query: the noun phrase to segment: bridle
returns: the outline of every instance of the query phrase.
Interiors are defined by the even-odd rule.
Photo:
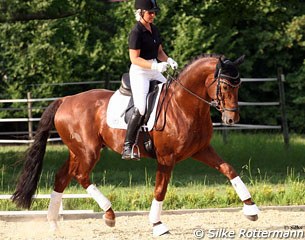
[[[222,73],[222,69],[220,68],[219,67],[217,75],[216,73],[213,82],[206,88],[210,88],[214,83],[217,83],[216,90],[216,99],[212,99],[212,101],[209,101],[201,97],[193,92],[187,88],[180,82],[175,78],[172,78],[172,80],[179,84],[183,89],[201,101],[215,108],[219,111],[221,112],[228,111],[232,112],[236,112],[240,109],[238,107],[230,108],[225,108],[224,105],[224,100],[223,100],[220,88],[220,83],[223,83],[227,85],[232,88],[237,88],[240,86],[241,82],[242,81],[238,81],[235,85],[229,81],[230,79],[235,80],[239,79],[240,77],[239,73],[234,77],[227,75]]]
[[[214,78],[214,80],[207,88],[211,87],[214,83],[215,82],[217,81],[216,92],[216,99],[211,101],[213,105],[218,111],[222,112],[227,111],[236,112],[239,110],[238,106],[233,108],[228,108],[224,107],[224,102],[222,98],[222,94],[220,88],[220,83],[223,83],[232,88],[237,88],[240,86],[241,82],[240,80],[235,84],[228,80],[237,80],[240,78],[239,71],[235,77],[230,76],[222,73],[222,69],[220,68],[218,71],[217,78]]]

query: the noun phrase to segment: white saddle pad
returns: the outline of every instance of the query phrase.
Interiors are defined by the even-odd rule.
[[[131,96],[127,96],[123,95],[117,90],[110,99],[107,109],[107,122],[108,126],[112,128],[123,129],[127,129],[127,124],[126,124],[124,119],[125,115],[125,111],[128,105]],[[158,84],[158,91],[156,99],[155,104],[153,107],[153,110],[148,121],[146,126],[149,132],[153,129],[155,121],[155,117],[156,113],[157,105],[160,95],[163,84],[162,82],[162,84]]]

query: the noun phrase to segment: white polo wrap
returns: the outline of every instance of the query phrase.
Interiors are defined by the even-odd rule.
[[[162,224],[164,223],[160,224],[156,226],[153,227],[153,236],[155,237],[160,236],[168,232],[169,231],[168,227],[164,224]]]
[[[260,211],[259,210],[257,206],[255,205],[257,204],[249,205],[244,204],[243,209],[244,216],[245,215],[251,216],[258,215]]]
[[[107,211],[110,207],[111,209],[111,203],[98,189],[95,185],[91,184],[86,190],[89,195],[93,198],[104,211]]]
[[[230,180],[232,184],[232,185],[240,199],[243,201],[248,199],[252,197],[251,196],[247,188],[243,182],[240,178],[239,176],[235,177],[234,179]]]
[[[149,220],[152,224],[156,223],[160,221],[160,218],[162,210],[163,201],[158,201],[155,199],[153,199],[151,206],[151,207],[149,215]]]
[[[62,197],[63,193],[59,193],[55,191],[54,190],[51,194],[50,202],[49,204],[47,218],[49,222],[54,221],[56,222],[58,219],[58,215],[60,207],[62,201]]]

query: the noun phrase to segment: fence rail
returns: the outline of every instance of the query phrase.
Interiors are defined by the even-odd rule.
[[[65,199],[84,198],[90,198],[92,197],[88,194],[63,194],[62,198]],[[49,194],[36,194],[38,195],[33,195],[33,197],[31,198],[38,199],[50,199],[51,197],[51,195]],[[4,194],[2,195],[0,195],[0,200],[10,200],[12,196],[13,195]]]
[[[93,198],[88,194],[63,194],[62,197],[62,199],[77,199],[84,198],[82,199]],[[33,195],[32,199],[49,199],[51,198],[51,194],[36,194],[38,195]],[[4,194],[2,195],[0,195],[0,200],[10,200],[12,197],[12,195]],[[61,202],[59,212],[61,214],[62,214],[64,210],[63,207],[62,200]],[[84,210],[87,211],[89,210]],[[33,212],[32,210],[31,212]]]
[[[278,82],[280,97],[279,102],[238,102],[239,106],[278,106],[281,108],[282,124],[277,126],[271,125],[262,125],[240,124],[236,124],[232,126],[226,126],[221,123],[213,123],[214,129],[217,130],[235,130],[250,129],[248,130],[257,129],[283,129],[284,141],[287,146],[289,142],[288,128],[286,115],[285,110],[285,99],[283,82],[285,81],[284,75],[282,73],[279,69],[277,78],[242,78],[241,81],[246,83],[249,82]],[[27,134],[29,140],[14,140],[0,139],[0,144],[27,143],[33,142],[33,136],[35,132],[33,129],[33,123],[40,121],[40,118],[33,118],[32,115],[33,108],[31,103],[38,102],[44,102],[53,101],[59,98],[58,97],[48,98],[31,98],[31,94],[29,92],[26,99],[0,99],[0,103],[27,103],[27,107],[22,110],[27,110],[28,114],[27,118],[8,118],[0,119],[0,123],[14,123],[12,122],[28,123],[28,131],[4,132],[0,132],[0,135],[22,135]],[[55,83],[58,85],[85,84],[95,84],[100,82],[93,81],[91,82],[86,82],[64,83]],[[60,138],[51,138],[47,141],[60,141]],[[110,81],[109,84],[116,84],[121,81]],[[9,110],[13,110],[15,108],[9,108]],[[16,108],[16,110],[20,110],[20,108]],[[56,133],[56,131],[52,131],[52,133]],[[44,109],[42,108],[34,108],[37,109]]]

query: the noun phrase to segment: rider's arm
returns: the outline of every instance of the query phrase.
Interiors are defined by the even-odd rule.
[[[129,49],[129,54],[132,65],[133,64],[140,66],[140,67],[150,69],[152,64],[153,63],[151,63],[144,59],[140,57],[140,51],[142,50],[138,49]]]
[[[158,53],[158,57],[157,57],[159,61],[166,62],[167,62],[168,57],[164,51],[161,44],[159,46]]]

